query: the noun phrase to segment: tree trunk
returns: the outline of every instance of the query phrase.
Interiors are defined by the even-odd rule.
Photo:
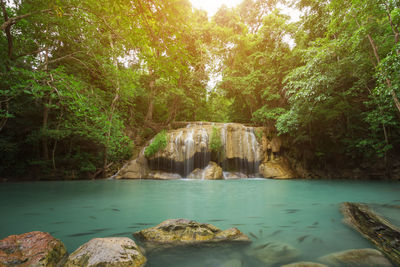
[[[110,110],[109,121],[109,127],[107,132],[106,143],[104,150],[103,161],[103,177],[107,176],[106,175],[106,172],[109,166],[108,161],[108,152],[111,136],[111,132],[114,114],[119,97],[120,85],[119,76],[118,78],[118,73],[117,73],[115,83],[115,94],[111,104]],[[112,55],[113,64],[115,68],[115,72],[119,71],[117,57],[115,53],[114,41],[112,37],[112,33],[110,32],[109,34],[109,38]]]
[[[156,94],[154,86],[155,85],[155,81],[153,79],[149,84],[150,91],[149,102],[148,110],[145,119],[145,123],[151,123],[153,119],[154,104],[155,100],[155,94]]]
[[[13,45],[13,41],[11,33],[11,25],[13,24],[9,24],[2,28],[4,31],[6,35],[8,44],[8,59],[11,60],[12,56]],[[9,19],[5,4],[6,3],[2,0],[0,0],[4,21],[5,23],[9,21]],[[7,66],[8,68],[8,63]]]
[[[400,243],[400,234],[399,229],[382,217],[368,208],[366,205],[357,203],[344,202],[341,206],[341,211],[344,216],[344,221],[360,233],[367,239],[370,241],[397,266],[400,264],[400,253],[399,249]]]
[[[389,88],[391,94],[396,107],[400,113],[400,102],[392,86],[391,80],[390,79],[386,77],[385,73],[381,72],[381,73],[385,78],[386,83]],[[377,63],[378,66],[380,62],[380,57],[378,53],[378,49],[373,39],[370,34],[367,34],[368,39],[371,46],[373,50]]]
[[[45,102],[43,109],[42,132],[42,156],[45,161],[47,161],[49,160],[48,141],[47,135],[48,121],[49,111],[49,107],[51,104],[51,99],[49,96],[48,98]]]
[[[47,132],[48,124],[49,108],[51,104],[51,97],[49,94],[44,100],[43,110],[42,129],[42,158],[46,161],[50,160],[49,159],[48,143]],[[45,70],[47,73],[48,69],[48,49],[46,49],[45,58]]]
[[[388,4],[385,2],[384,1],[385,8],[386,6],[386,11],[388,18],[389,21],[391,26],[392,31],[394,35],[395,40],[395,44],[398,44],[400,40],[399,32],[398,27],[394,24],[391,16],[391,12],[390,12]],[[396,49],[396,54],[399,55],[399,51],[400,50]]]

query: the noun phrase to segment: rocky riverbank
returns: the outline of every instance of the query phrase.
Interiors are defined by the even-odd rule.
[[[302,251],[292,245],[274,241],[263,243],[256,242],[236,228],[221,230],[213,225],[184,219],[171,219],[163,222],[156,226],[133,233],[134,237],[138,243],[126,237],[95,238],[82,245],[68,256],[64,243],[49,234],[41,232],[32,232],[19,235],[13,235],[0,240],[0,266],[74,267],[83,266],[99,267],[104,266],[126,266],[143,267],[150,260],[166,253],[172,262],[174,257],[184,257],[189,248],[198,252],[202,250],[219,250],[227,255],[222,262],[215,263],[211,266],[232,267],[245,267],[249,261],[256,266],[317,267],[325,266],[338,267],[348,266],[379,267],[386,267],[395,266],[380,251],[373,249],[356,249],[336,252],[321,257],[311,262],[303,262]],[[398,253],[397,247],[392,247],[393,253]],[[236,248],[235,253],[229,250],[232,246]]]

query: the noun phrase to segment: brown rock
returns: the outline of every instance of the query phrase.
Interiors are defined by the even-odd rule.
[[[214,162],[210,162],[204,169],[200,169],[198,168],[194,170],[189,174],[187,178],[192,179],[197,179],[214,180],[223,179],[223,174],[222,169],[218,164]]]
[[[284,158],[281,158],[281,159],[270,161],[265,162],[261,164],[259,168],[259,172],[263,175],[264,178],[285,179],[287,179],[296,178],[294,173],[289,166],[289,165]]]
[[[222,169],[218,164],[214,162],[210,162],[204,171],[204,179],[209,180],[215,180],[222,179],[223,177],[223,173]]]
[[[246,235],[242,233],[236,228],[231,228],[224,231],[210,224],[200,223],[194,221],[183,219],[171,219],[165,221],[154,227],[142,230],[133,234],[144,243],[146,250],[150,250],[164,249],[173,247],[197,245],[209,245],[221,243],[229,244],[249,244],[251,241]]]
[[[163,180],[172,180],[181,179],[181,177],[180,175],[175,173],[171,173],[159,171],[153,171],[149,173],[148,174],[146,178],[150,179]]]
[[[271,146],[272,152],[275,152],[276,153],[280,152],[280,147],[281,149],[282,142],[281,138],[277,137],[273,137],[271,141]]]
[[[63,243],[49,234],[44,232],[35,231],[17,235],[12,235],[0,240],[0,266],[30,266],[39,267],[44,266],[55,267],[63,261],[67,255],[66,249]]]
[[[127,165],[122,168],[116,176],[117,179],[123,179],[121,178],[128,179],[140,179],[147,178],[149,170],[148,171],[147,161],[145,157],[141,156],[134,160],[131,160]]]
[[[65,267],[114,267],[126,267],[130,266],[135,267],[139,267],[144,266],[147,260],[133,240],[125,237],[114,237],[110,238],[94,238],[80,247],[68,257]]]

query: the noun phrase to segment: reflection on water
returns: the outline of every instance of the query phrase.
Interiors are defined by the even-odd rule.
[[[391,205],[399,205],[400,183],[380,182],[332,181],[315,181],[295,180],[289,181],[244,179],[240,180],[212,181],[184,180],[164,181],[84,181],[21,183],[0,184],[0,209],[2,216],[0,223],[0,237],[37,230],[49,232],[64,242],[70,252],[94,237],[123,236],[132,237],[131,233],[150,227],[170,218],[185,218],[212,224],[222,229],[237,227],[253,240],[252,249],[274,242],[287,244],[301,251],[300,260],[312,260],[328,253],[349,249],[372,247],[359,234],[341,223],[342,217],[339,210],[340,203],[345,201],[375,203],[380,212],[398,224],[400,220],[398,213]],[[184,252],[176,251],[150,256],[148,266],[223,266],[227,261],[238,260],[246,266],[264,266],[252,256],[249,248],[231,249],[226,248],[214,249],[201,249],[195,248]]]

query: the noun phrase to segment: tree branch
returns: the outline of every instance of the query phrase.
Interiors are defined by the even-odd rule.
[[[20,20],[22,19],[38,13],[45,13],[51,11],[51,9],[44,9],[46,10],[35,11],[37,12],[32,12],[22,15],[16,16],[11,18],[7,18],[3,24],[1,26],[1,30],[5,31],[8,27],[9,28]],[[4,14],[4,10],[5,6],[1,8],[3,8],[3,12]],[[4,4],[2,0],[2,2],[2,7]]]

